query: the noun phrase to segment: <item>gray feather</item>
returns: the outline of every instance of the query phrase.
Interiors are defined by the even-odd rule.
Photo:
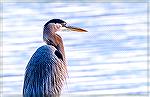
[[[56,49],[57,50],[54,46],[48,45],[44,45],[37,49],[36,51],[31,58],[27,65],[25,74],[23,90],[23,97],[59,97],[60,93],[62,89],[63,84],[66,78],[67,73],[65,59],[64,61],[59,59],[55,54]]]

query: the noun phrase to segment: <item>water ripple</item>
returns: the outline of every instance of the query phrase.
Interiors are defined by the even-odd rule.
[[[3,3],[3,57],[3,75],[0,76],[3,78],[3,96],[8,97],[12,94],[16,94],[21,95],[24,75],[26,65],[28,61],[37,48],[43,45],[42,36],[42,31],[44,23],[53,18],[61,18],[65,20],[70,25],[75,25],[79,26],[88,30],[88,33],[59,32],[58,33],[63,37],[68,65],[68,71],[69,76],[67,85],[68,87],[63,90],[63,94],[68,93],[72,96],[79,97],[80,94],[87,95],[90,97],[100,97],[98,95],[126,94],[139,95],[145,95],[147,92],[147,84],[146,80],[147,68],[147,57],[146,59],[147,51],[147,8],[146,3],[81,3],[67,3],[69,4],[63,3]]]

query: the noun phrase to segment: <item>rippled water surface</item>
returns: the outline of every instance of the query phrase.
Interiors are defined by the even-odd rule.
[[[73,25],[84,28],[89,31],[86,33],[64,32],[57,32],[63,38],[64,42],[66,56],[68,63],[68,72],[69,76],[66,88],[64,88],[62,96],[65,97],[66,94],[69,97],[81,97],[80,95],[87,97],[98,97],[114,95],[119,95],[116,97],[127,97],[127,95],[130,95],[138,97],[146,97],[147,91],[147,24],[147,3],[4,3],[3,6],[3,71],[3,75],[1,76],[3,79],[3,96],[8,97],[13,97],[9,95],[22,95],[22,90],[25,68],[30,58],[37,48],[45,44],[42,40],[42,35],[43,25],[49,20],[55,18],[59,18],[65,20],[68,24]]]

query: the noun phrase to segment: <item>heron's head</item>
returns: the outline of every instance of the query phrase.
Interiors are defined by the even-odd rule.
[[[55,31],[53,32],[59,31],[63,29],[70,30],[71,31],[82,32],[86,32],[88,31],[81,28],[67,25],[68,24],[64,21],[60,19],[53,19],[49,21],[43,26],[46,28],[51,28],[51,30]]]
[[[66,22],[60,19],[53,19],[49,21],[44,25],[43,34],[43,39],[45,43],[46,41],[46,44],[50,44],[54,46],[57,46],[58,44],[62,44],[62,40],[60,36],[54,32],[60,31],[65,29],[66,30],[74,31],[79,32],[88,32],[86,30],[76,27],[72,26],[68,26]]]

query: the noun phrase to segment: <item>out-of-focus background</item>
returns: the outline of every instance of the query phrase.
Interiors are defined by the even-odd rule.
[[[3,97],[13,97],[9,95],[13,95],[16,97],[16,95],[21,96],[24,77],[25,68],[30,58],[37,48],[45,44],[42,39],[42,35],[43,25],[49,20],[55,18],[59,18],[65,20],[68,24],[84,28],[89,31],[86,33],[64,32],[57,32],[63,39],[65,48],[66,56],[68,63],[68,71],[69,77],[66,85],[63,90],[62,97],[81,97],[81,95],[84,97],[98,97],[116,95],[120,95],[120,97],[123,97],[123,95],[130,96],[147,97],[147,40],[147,3],[3,3],[3,33],[2,31],[3,39],[3,71],[1,77],[1,81],[3,88],[1,91]]]

